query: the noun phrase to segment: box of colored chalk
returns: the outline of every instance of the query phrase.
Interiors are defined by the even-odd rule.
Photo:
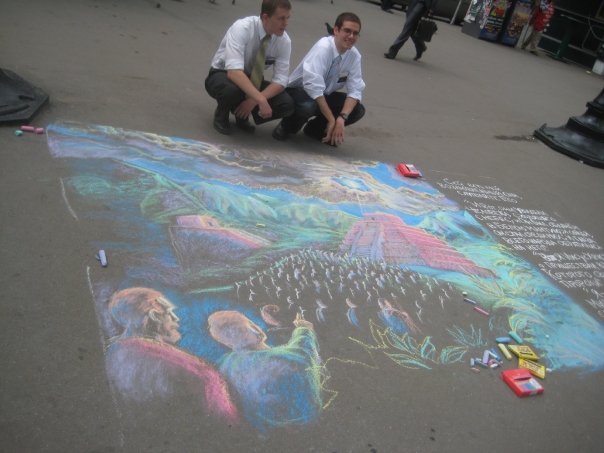
[[[521,369],[515,369],[502,371],[501,376],[504,381],[514,392],[517,396],[522,397],[537,395],[543,393],[544,389],[542,385],[535,379],[527,369],[519,368]]]

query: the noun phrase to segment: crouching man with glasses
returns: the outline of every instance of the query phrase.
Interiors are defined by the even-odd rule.
[[[361,55],[355,46],[360,34],[361,24],[359,17],[355,14],[346,12],[339,15],[335,21],[333,36],[323,37],[313,46],[290,76],[287,91],[294,101],[295,109],[293,114],[284,118],[274,130],[272,136],[278,140],[286,140],[290,134],[295,134],[304,126],[303,132],[310,137],[332,146],[338,146],[344,142],[345,127],[358,121],[364,116],[365,110],[360,102],[365,85],[362,78]],[[346,92],[337,91],[344,88]]]

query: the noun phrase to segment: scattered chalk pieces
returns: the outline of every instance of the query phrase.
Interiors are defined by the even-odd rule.
[[[28,125],[23,125],[21,126],[20,127],[20,131],[23,132],[29,132],[37,134],[44,134],[45,130],[43,127],[36,127]],[[23,135],[21,134],[17,134],[17,130],[14,135]]]
[[[475,305],[473,308],[476,311],[486,316],[490,316],[490,313],[482,308]]]
[[[523,343],[523,339],[516,333],[514,331],[510,331],[509,334],[509,336],[513,338],[516,343],[521,344]]]

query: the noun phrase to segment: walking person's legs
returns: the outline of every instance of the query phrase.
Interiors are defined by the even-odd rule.
[[[528,46],[528,50],[532,53],[537,54],[537,46],[540,41],[543,34],[543,32],[533,31],[532,36],[531,34],[530,41]]]
[[[420,19],[425,11],[425,7],[424,3],[418,2],[412,8],[407,10],[407,15],[405,23],[401,32],[389,48],[388,52],[383,55],[389,59],[394,59],[400,49],[411,36],[415,30]]]
[[[416,55],[414,58],[415,61],[417,61],[421,58],[423,54],[427,49],[427,47],[424,40],[418,36],[412,34],[411,38],[415,46],[416,51]]]

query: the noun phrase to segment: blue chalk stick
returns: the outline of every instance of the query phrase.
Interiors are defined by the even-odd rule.
[[[468,303],[475,305],[477,305],[477,302],[473,301],[473,300],[466,297],[464,297],[463,300]]]
[[[496,340],[497,343],[502,343],[507,344],[511,343],[511,338],[509,337],[497,337]]]
[[[103,267],[106,267],[108,263],[107,260],[106,256],[105,251],[101,249],[98,254],[98,258],[100,262]]]
[[[501,362],[501,357],[492,349],[490,349],[489,352],[492,357],[496,360],[500,362]]]
[[[513,331],[510,331],[509,333],[510,337],[512,337],[518,344],[522,344],[523,343],[523,339],[517,334]]]

